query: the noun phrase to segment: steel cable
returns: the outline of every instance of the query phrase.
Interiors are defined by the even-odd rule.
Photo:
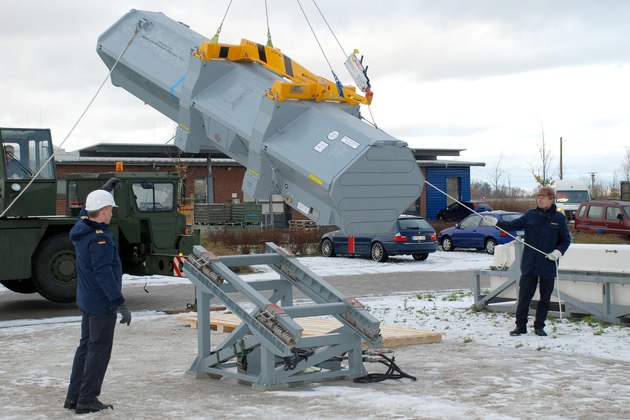
[[[63,140],[56,149],[58,151],[68,139],[85,115],[91,106],[116,67],[122,57],[141,28],[143,23],[139,20],[134,31],[123,50],[114,63],[107,75],[86,107]],[[14,203],[18,201],[22,195],[32,184],[39,175],[53,159],[56,154],[54,147],[51,155],[35,174],[28,183],[11,203],[6,208],[0,215],[0,218],[4,216]]]

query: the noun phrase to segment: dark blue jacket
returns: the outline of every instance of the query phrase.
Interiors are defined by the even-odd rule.
[[[118,250],[118,245],[109,229],[107,224],[95,222],[89,219],[84,210],[71,230],[70,236],[75,248],[77,262],[76,263],[78,275],[77,296],[77,303],[80,309],[91,314],[105,314],[115,312],[118,306],[125,301],[121,291],[122,285],[122,267]]]
[[[548,259],[546,255],[557,249],[564,255],[570,244],[570,236],[565,216],[557,210],[556,204],[552,204],[546,211],[540,208],[530,209],[519,218],[510,222],[499,221],[496,226],[508,231],[517,230],[524,230],[526,243],[537,249],[535,250],[525,244],[521,264],[521,270],[522,274],[551,279],[556,278],[556,263]]]

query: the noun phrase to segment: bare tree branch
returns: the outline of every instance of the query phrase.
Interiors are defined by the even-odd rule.
[[[538,145],[538,149],[540,160],[540,164],[534,167],[534,164],[530,163],[532,174],[539,187],[550,186],[554,183],[551,172],[551,165],[553,161],[553,157],[551,153],[551,149],[546,149],[545,135],[542,121],[536,116],[540,123],[541,129],[542,144]]]

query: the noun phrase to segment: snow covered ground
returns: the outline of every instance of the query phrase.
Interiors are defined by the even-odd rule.
[[[263,391],[225,380],[197,379],[185,373],[196,356],[196,331],[177,321],[177,316],[151,312],[134,312],[133,324],[117,328],[114,352],[103,390],[102,401],[115,403],[115,410],[106,414],[118,418],[272,418],[283,419],[310,418],[482,419],[528,418],[549,419],[618,419],[630,417],[630,328],[585,321],[551,320],[546,327],[549,337],[527,336],[511,337],[507,334],[514,326],[512,315],[478,312],[471,309],[473,299],[471,289],[438,292],[423,292],[392,296],[368,296],[360,299],[383,324],[446,332],[442,343],[396,348],[396,361],[403,371],[417,377],[417,381],[391,380],[375,384],[356,384],[349,381],[337,381],[304,385],[283,390]],[[2,418],[67,418],[74,414],[62,408],[72,357],[79,333],[78,317],[0,323],[0,402]],[[478,252],[438,252],[422,263],[401,257],[384,264],[356,258],[300,258],[301,262],[322,276],[379,273],[388,274],[412,270],[455,271],[489,267],[492,257]],[[144,279],[126,277],[124,287],[141,287]],[[250,280],[270,278],[273,273],[262,271],[245,276]],[[185,281],[168,278],[154,279],[151,284]],[[381,371],[381,364],[366,364],[367,371]],[[213,343],[224,335],[213,333]]]

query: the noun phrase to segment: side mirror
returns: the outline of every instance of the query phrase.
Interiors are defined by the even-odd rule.
[[[456,223],[455,226],[456,229],[461,229],[460,223]]]
[[[624,218],[623,214],[619,213],[621,214],[618,214],[616,218],[621,222],[623,222]]]

